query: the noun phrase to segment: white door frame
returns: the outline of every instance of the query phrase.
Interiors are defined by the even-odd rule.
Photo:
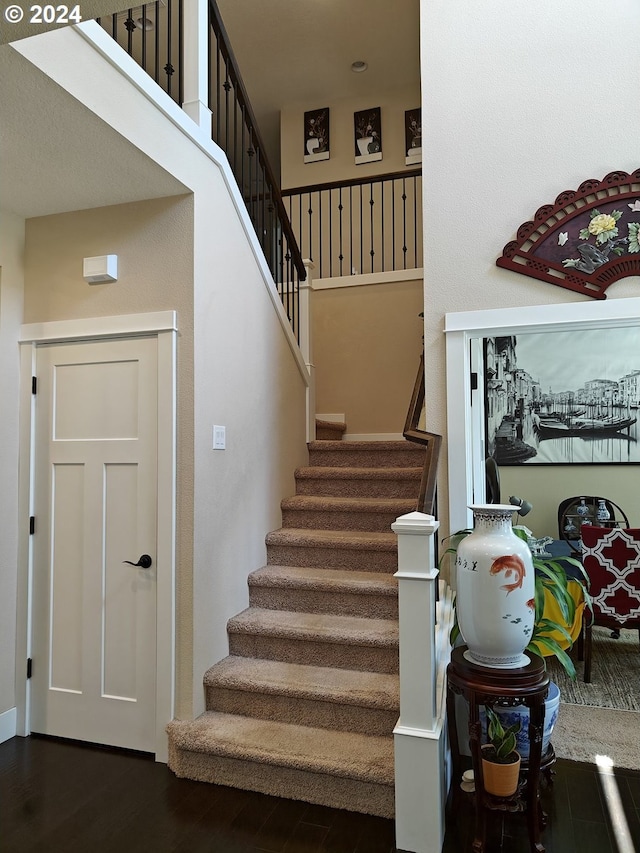
[[[33,512],[33,491],[35,444],[34,436],[36,399],[31,389],[38,346],[59,342],[92,341],[140,336],[156,336],[158,344],[158,460],[157,565],[164,568],[157,577],[156,697],[155,756],[157,761],[166,762],[168,757],[166,725],[174,717],[175,699],[175,573],[176,551],[176,388],[177,316],[175,310],[149,313],[40,323],[23,325],[20,332],[20,376],[19,527],[16,662],[17,735],[27,736],[30,732],[30,691],[26,673],[26,663],[31,654],[32,578],[33,562],[29,520]]]
[[[640,297],[614,299],[449,313],[445,318],[447,389],[447,427],[450,530],[459,530],[473,525],[468,505],[482,497],[485,479],[484,456],[480,448],[481,435],[479,430],[474,428],[474,413],[471,406],[470,343],[477,338],[558,331],[598,329],[640,325]]]

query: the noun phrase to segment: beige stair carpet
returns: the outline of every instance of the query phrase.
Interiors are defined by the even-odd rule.
[[[212,666],[204,676],[207,712],[194,721],[173,721],[168,728],[170,745],[169,765],[179,776],[388,817],[394,814],[393,731],[399,708],[397,597],[397,541],[389,527],[396,517],[415,509],[425,451],[407,442],[343,442],[330,437],[309,444],[309,465],[296,471],[296,495],[282,502],[283,527],[267,535],[267,565],[249,574],[250,607],[228,621],[230,656]]]

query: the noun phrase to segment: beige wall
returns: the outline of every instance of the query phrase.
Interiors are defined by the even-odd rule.
[[[18,533],[18,419],[19,357],[17,341],[19,327],[22,321],[24,230],[24,219],[0,210],[0,398],[2,405],[0,420],[0,524],[0,715],[15,707],[15,673],[16,607]]]
[[[425,329],[427,428],[447,435],[444,315],[448,312],[535,305],[582,302],[590,298],[496,267],[495,261],[520,226],[565,189],[575,189],[587,178],[601,178],[617,168],[630,172],[638,167],[637,139],[640,132],[639,112],[630,109],[624,84],[609,90],[606,110],[593,112],[593,58],[589,52],[566,45],[615,44],[606,61],[608,80],[623,81],[640,77],[640,59],[634,40],[640,26],[640,7],[631,0],[622,0],[602,16],[597,0],[564,0],[560,15],[555,0],[540,0],[535,5],[496,0],[476,6],[441,0],[421,0],[421,36],[425,261]],[[570,467],[532,472],[555,506],[563,495],[580,493],[580,489],[568,488],[567,476],[574,477]],[[588,469],[589,482],[616,481],[637,476],[635,466]],[[439,501],[443,536],[448,531],[446,443],[439,478]],[[638,279],[625,279],[609,288],[608,298],[637,295]],[[558,477],[561,485],[551,488],[548,477]],[[515,494],[526,491],[523,479]],[[533,482],[530,499],[537,502]]]
[[[178,632],[177,667],[190,688],[192,611],[191,590],[193,537],[193,197],[183,196],[113,206],[31,219],[26,224],[25,275],[25,323],[54,320],[117,315],[163,310],[176,310],[178,314],[178,403],[177,622],[187,630]],[[118,282],[89,286],[82,278],[82,258],[106,254],[118,254]]]
[[[281,109],[281,181],[283,189],[406,170],[404,125],[405,111],[420,107],[420,86],[417,78],[415,87],[382,91],[373,100],[368,97],[358,99],[320,98],[321,103],[316,99],[311,103],[288,105]],[[381,123],[383,160],[356,166],[354,151],[354,112],[377,106],[381,107]],[[305,165],[303,158],[304,128],[304,111],[326,107],[330,108],[330,159]]]
[[[551,536],[558,539],[557,507],[564,498],[583,495],[601,495],[609,498],[624,510],[632,526],[640,527],[640,503],[638,499],[638,466],[613,465],[571,466],[522,466],[501,468],[501,499],[507,502],[510,495],[515,495],[528,499],[533,505],[533,510],[519,522],[529,527],[536,536]]]
[[[181,374],[181,420],[193,405],[193,436],[181,425],[179,466],[183,496],[189,492],[188,471],[193,468],[194,517],[191,537],[188,507],[180,506],[180,574],[178,580],[176,707],[179,717],[199,712],[203,703],[203,673],[228,652],[226,621],[247,605],[247,573],[265,563],[265,534],[281,524],[280,499],[293,492],[295,467],[307,461],[305,438],[305,394],[307,374],[233,176],[219,149],[202,134],[194,145],[192,121],[172,102],[156,105],[154,85],[141,70],[104,58],[118,49],[107,35],[89,23],[82,36],[72,27],[48,34],[46,43],[31,39],[19,43],[25,55],[75,98],[192,193],[190,233],[172,246],[169,240],[173,225],[182,232],[187,211],[179,199],[169,200],[160,219],[164,227],[154,228],[155,214],[140,226],[133,252],[143,259],[153,252],[147,302],[138,302],[133,291],[124,311],[176,307],[185,336],[179,342],[183,370],[191,326],[182,315],[182,279],[178,271],[188,260],[194,360],[193,401],[188,398],[193,381]],[[227,450],[212,451],[212,424],[227,426]],[[113,298],[94,294],[93,299],[102,299],[105,312],[113,313]],[[91,234],[91,255],[108,250]],[[72,300],[61,291],[55,302],[65,302],[73,313]],[[79,262],[86,251],[68,245]],[[105,56],[93,49],[88,37],[95,38]],[[87,293],[78,287],[75,292],[84,302]],[[75,262],[64,260],[76,275]],[[122,276],[130,268],[121,261]],[[82,234],[82,216],[76,222]],[[115,294],[123,280],[112,286]]]
[[[423,309],[422,280],[315,290],[313,294],[314,361],[316,366],[316,411],[322,413],[345,413],[348,433],[362,434],[373,433],[379,434],[402,433],[420,360],[422,324],[419,314]]]

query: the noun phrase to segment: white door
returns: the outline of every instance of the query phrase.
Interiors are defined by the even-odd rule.
[[[155,750],[156,647],[157,432],[158,426],[157,337],[40,346],[37,350],[36,389],[32,636],[31,729],[35,732],[146,751]],[[153,560],[149,568],[133,566],[143,554]]]

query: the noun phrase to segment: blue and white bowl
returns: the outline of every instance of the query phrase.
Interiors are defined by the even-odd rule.
[[[494,706],[495,711],[505,728],[515,724],[520,721],[521,727],[516,736],[517,744],[516,748],[524,761],[528,761],[530,748],[528,731],[529,719],[529,708],[523,705],[512,707],[504,707]],[[560,700],[560,692],[558,687],[554,682],[550,682],[548,695],[545,701],[545,712],[542,751],[542,755],[546,754],[558,716]],[[484,707],[480,706],[480,719],[482,726],[483,740],[486,734],[486,715]]]

